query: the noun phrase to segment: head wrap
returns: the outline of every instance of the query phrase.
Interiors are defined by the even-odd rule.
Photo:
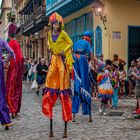
[[[91,31],[87,31],[84,33],[84,37],[85,36],[92,38],[93,34]]]
[[[62,17],[56,12],[52,14],[49,18],[49,25],[53,25],[55,23],[59,23],[63,26],[62,27],[64,26],[64,22]]]
[[[100,71],[104,69],[106,65],[105,62],[101,61],[102,60],[98,60],[98,70]]]
[[[12,23],[9,25],[8,34],[9,37],[14,37],[16,33],[17,27],[14,23]]]
[[[86,31],[84,34],[83,39],[86,40],[92,45],[92,40],[91,39],[93,35],[94,34],[90,31]]]

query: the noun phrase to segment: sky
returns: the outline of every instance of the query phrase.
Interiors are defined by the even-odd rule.
[[[0,8],[1,6],[1,4],[2,0],[0,0]],[[1,9],[0,10],[0,15],[1,13]]]

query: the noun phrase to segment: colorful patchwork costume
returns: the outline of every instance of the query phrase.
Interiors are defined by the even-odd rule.
[[[53,112],[52,114],[53,108],[58,97],[59,97],[61,101],[62,107],[63,120],[66,122],[72,120],[72,112],[70,94],[71,94],[70,83],[70,73],[72,68],[73,60],[72,54],[71,51],[73,43],[65,31],[61,30],[58,36],[56,37],[53,36],[51,30],[48,34],[48,46],[52,53],[51,60],[47,76],[45,86],[43,99],[42,104],[42,112],[43,112],[45,116],[49,117],[51,120],[53,117]],[[57,22],[61,22],[59,23],[63,24],[63,20],[61,16],[56,13],[55,13],[49,18],[50,24]],[[64,55],[60,55],[61,52],[64,52]]]
[[[2,125],[7,126],[7,127],[11,125],[10,115],[9,114],[9,110],[7,106],[6,95],[5,86],[5,84],[4,80],[5,82],[4,75],[4,63],[2,59],[2,50],[3,48],[10,54],[8,58],[9,60],[9,58],[14,56],[14,53],[12,49],[10,49],[10,48],[6,42],[0,38],[0,121]]]
[[[99,68],[99,72],[97,77],[98,87],[98,97],[102,99],[101,102],[101,107],[99,111],[104,114],[106,114],[107,105],[108,103],[108,99],[109,99],[112,97],[113,93],[113,87],[112,87],[109,75],[109,71],[107,70],[105,70],[105,63],[100,61],[98,63],[99,67],[97,68]]]
[[[16,57],[16,62],[12,59],[10,62],[10,64],[7,75],[6,87],[7,99],[8,104],[10,111],[10,113],[15,114],[16,114],[20,112],[21,105],[22,93],[22,79],[23,69],[23,65],[24,61],[23,56],[21,51],[20,46],[17,40],[15,39],[14,38],[16,31],[16,25],[13,23],[11,23],[9,27],[9,31],[8,32],[9,36],[8,43],[10,47],[14,52]]]

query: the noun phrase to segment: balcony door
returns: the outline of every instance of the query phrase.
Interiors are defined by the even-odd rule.
[[[130,67],[130,62],[133,60],[135,60],[140,57],[140,26],[129,26],[128,29],[128,63]]]

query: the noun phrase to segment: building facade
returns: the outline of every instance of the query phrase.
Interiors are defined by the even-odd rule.
[[[47,48],[47,43],[46,36],[44,33],[44,29],[48,24],[48,18],[53,12],[57,12],[64,17],[65,26],[64,27],[66,31],[74,42],[82,38],[85,31],[92,31],[93,33],[92,49],[94,54],[96,55],[104,53],[105,60],[106,58],[112,59],[114,54],[116,53],[127,62],[129,62],[133,59],[135,59],[140,56],[140,38],[139,40],[140,32],[140,15],[139,17],[140,9],[140,1],[136,0],[77,0],[14,0],[15,4],[15,8],[17,12],[17,23],[20,25],[21,31],[18,38],[20,38],[20,43],[22,47],[24,54],[30,58],[48,57]],[[102,4],[101,8],[104,8],[103,14],[98,17],[94,10],[94,6],[97,1],[100,1]]]
[[[140,40],[138,36],[140,36],[140,15],[139,17],[140,9],[140,1],[136,0],[100,0],[100,1],[104,6],[104,12],[105,20],[103,23],[103,18],[100,17],[102,16],[96,16],[93,8],[94,4],[97,0],[47,0],[46,11],[47,16],[56,11],[64,17],[65,25],[65,29],[68,33],[72,39],[74,41],[75,41],[83,36],[84,31],[88,30],[93,31],[94,36],[93,39],[93,43],[92,48],[95,55],[103,53],[106,60],[108,58],[112,59],[114,54],[116,53],[127,62],[129,62],[129,64],[132,59],[135,59],[140,56]],[[106,30],[105,28],[106,25]]]
[[[1,9],[1,14],[0,19],[2,20],[1,29],[0,30],[2,38],[4,38],[6,40],[8,37],[8,28],[10,21],[8,21],[8,12],[9,14],[12,8],[12,1],[10,0],[2,0]]]
[[[46,42],[46,36],[44,33],[44,28],[48,23],[46,16],[46,1],[44,0],[24,0],[18,1],[20,0],[14,0],[15,6],[15,8],[17,12],[17,24],[18,24],[20,28],[20,32],[18,33],[17,37],[19,40],[22,47],[23,54],[27,56],[29,58],[35,59],[44,58],[48,59]]]

